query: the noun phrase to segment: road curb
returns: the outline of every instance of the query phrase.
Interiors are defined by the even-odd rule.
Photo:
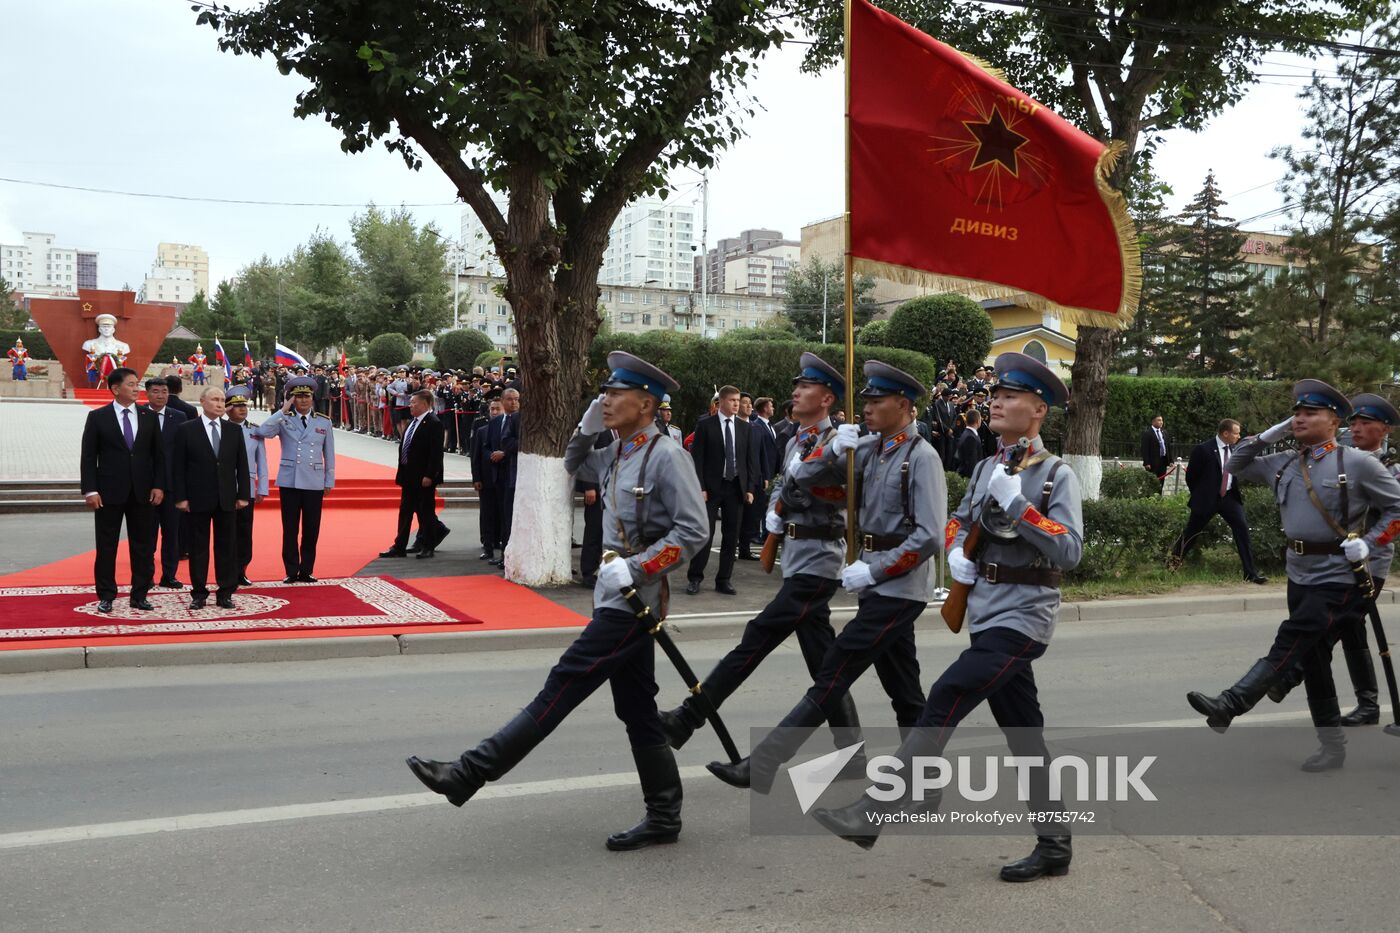
[[[174,644],[73,647],[0,652],[0,675],[74,670],[235,663],[329,660],[407,655],[420,656],[472,652],[539,649],[562,650],[575,639],[580,627],[376,635],[349,637],[272,639],[245,641],[214,641]],[[1254,594],[1234,594],[1118,599],[1062,604],[1059,619],[1060,623],[1102,623],[1122,619],[1170,619],[1202,615],[1287,610],[1286,593],[1277,591]],[[667,626],[680,638],[737,640],[749,619],[748,610],[710,615],[679,614]],[[855,614],[855,606],[833,607],[831,621],[841,624]],[[942,625],[936,604],[925,610],[918,624]],[[1377,600],[1383,605],[1394,605],[1396,592],[1385,590]]]

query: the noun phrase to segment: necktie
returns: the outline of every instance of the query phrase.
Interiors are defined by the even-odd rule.
[[[216,456],[218,455],[220,447],[220,441],[218,423],[217,421],[211,421],[209,425],[211,445]]]
[[[411,423],[405,435],[401,451],[401,462],[407,462],[411,442],[415,432],[418,420],[414,419]]]
[[[134,448],[134,433],[130,418],[130,411],[127,409],[123,409],[123,433],[126,446],[130,450]]]
[[[1162,431],[1159,429],[1154,429],[1156,433],[1159,444],[1159,449],[1162,454],[1166,453],[1164,438]]]
[[[307,427],[308,423],[307,417],[304,415],[301,416],[301,421],[303,428]]]
[[[723,479],[727,481],[734,479],[737,475],[734,444],[731,429],[731,419],[724,418],[725,468]]]
[[[1223,497],[1227,492],[1229,485],[1228,461],[1231,453],[1229,446],[1225,446],[1222,450],[1222,476],[1219,494]]]

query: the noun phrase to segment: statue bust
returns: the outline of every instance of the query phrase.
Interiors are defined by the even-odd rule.
[[[116,320],[115,316],[104,313],[96,316],[95,320],[99,336],[83,342],[82,349],[96,357],[111,356],[119,366],[130,352],[129,345],[115,338]]]

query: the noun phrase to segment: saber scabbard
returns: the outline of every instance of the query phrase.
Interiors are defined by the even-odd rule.
[[[1400,736],[1400,691],[1397,687],[1396,674],[1377,605],[1373,598],[1367,606],[1368,614],[1377,644],[1377,649],[1380,655],[1390,697],[1392,713],[1392,723],[1385,726],[1384,731],[1389,735]]]

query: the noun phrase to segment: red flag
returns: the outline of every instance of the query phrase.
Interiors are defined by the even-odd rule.
[[[1095,326],[1124,326],[1136,310],[1141,279],[1136,236],[1121,197],[1104,181],[1122,144],[1103,145],[1002,80],[997,73],[863,0],[851,0],[848,108],[850,246],[858,271],[949,291],[971,291],[983,297],[1014,297],[1026,304]]]
[[[344,378],[346,372],[347,358],[344,350],[342,349],[340,356],[338,370],[340,376]]]

